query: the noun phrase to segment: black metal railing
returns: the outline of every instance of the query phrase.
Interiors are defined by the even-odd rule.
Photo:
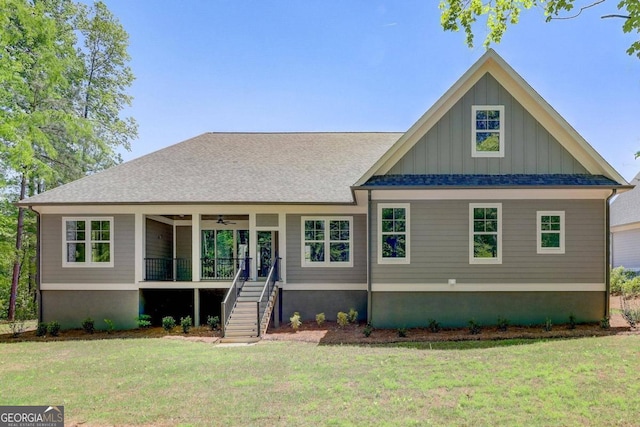
[[[250,258],[247,258],[242,261],[237,270],[232,283],[224,298],[223,302],[221,304],[221,331],[223,336],[225,335],[225,331],[230,317],[238,297],[245,282],[249,276],[249,272]]]
[[[240,267],[243,271],[244,277],[248,277],[250,258],[210,258],[206,257],[201,259],[201,279],[206,280],[232,280]]]
[[[257,312],[258,336],[259,336],[266,332],[271,312],[267,310],[275,289],[275,285],[279,279],[279,258],[276,257],[273,261],[260,297],[257,302]]]
[[[192,263],[191,259],[183,258],[145,258],[145,280],[150,281],[192,281]]]

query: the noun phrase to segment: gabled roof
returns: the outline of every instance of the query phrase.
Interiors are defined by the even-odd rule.
[[[581,187],[593,188],[598,187],[610,188],[615,187],[621,187],[615,182],[608,178],[601,175],[579,174],[515,174],[501,175],[479,174],[417,174],[413,175],[377,175],[369,179],[361,188],[379,188],[383,187],[404,188],[431,188],[435,187],[458,188],[489,188],[532,187],[559,188],[568,187],[572,188]]]
[[[640,222],[640,172],[631,180],[631,184],[637,186],[633,189],[617,196],[611,204],[610,213],[610,224],[612,227]]]
[[[582,137],[518,74],[494,51],[494,50],[489,49],[409,130],[357,181],[356,186],[363,186],[373,175],[384,175],[436,124],[486,73],[490,74],[573,156],[593,175],[602,175],[619,184],[626,185],[624,178],[600,156],[586,140]]]
[[[351,186],[402,134],[398,133],[206,133],[196,137],[24,200],[20,205],[89,204],[122,204],[217,203],[296,203],[331,204],[354,203]]]

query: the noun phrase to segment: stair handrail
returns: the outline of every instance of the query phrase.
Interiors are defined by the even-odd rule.
[[[226,327],[234,307],[243,284],[247,280],[249,269],[248,269],[250,258],[247,258],[240,262],[232,283],[221,305],[221,328],[222,336],[224,336]]]
[[[261,307],[265,302],[265,295],[267,298],[267,302],[273,293],[274,287],[275,289],[275,284],[278,280],[278,272],[279,258],[276,256],[268,274],[266,281],[261,294],[259,298],[256,303],[257,316],[258,326],[257,324],[258,332],[258,336],[262,335],[261,327],[262,323],[265,319],[264,318],[267,314],[266,305],[264,311]]]

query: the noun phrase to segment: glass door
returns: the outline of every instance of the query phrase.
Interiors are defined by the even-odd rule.
[[[256,253],[257,257],[257,277],[267,277],[272,264],[273,259],[276,255],[277,249],[277,231],[257,231],[257,249]]]

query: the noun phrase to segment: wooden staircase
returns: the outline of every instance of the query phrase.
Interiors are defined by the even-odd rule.
[[[277,286],[268,298],[268,302],[265,309],[262,313],[258,314],[258,302],[262,293],[264,288],[264,284],[259,282],[245,282],[241,289],[224,331],[224,337],[219,341],[222,343],[250,343],[259,341],[261,336],[266,332],[275,303],[277,292]],[[259,315],[261,319],[260,324],[260,329],[258,329],[258,319]]]

